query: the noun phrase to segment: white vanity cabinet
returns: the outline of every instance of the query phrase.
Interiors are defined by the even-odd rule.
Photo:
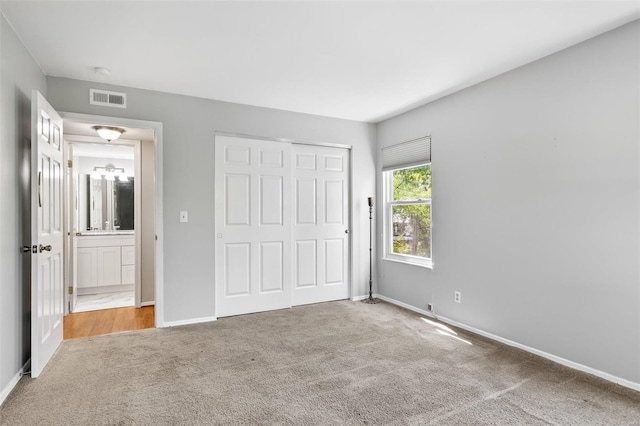
[[[99,293],[105,291],[118,291],[122,289],[114,286],[130,285],[135,283],[135,235],[115,235],[83,235],[75,238],[77,251],[76,260],[76,268],[77,272],[76,279],[79,294]]]
[[[76,265],[77,263],[77,275],[76,279],[78,288],[95,287],[98,285],[97,272],[97,248],[93,247],[81,247],[83,248],[77,248]]]
[[[135,246],[122,246],[121,251],[121,270],[122,284],[135,284]]]
[[[97,247],[97,276],[98,286],[118,285],[122,285],[121,274],[121,246],[109,246],[107,247]]]

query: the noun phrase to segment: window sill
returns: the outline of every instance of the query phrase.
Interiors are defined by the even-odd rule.
[[[394,258],[388,257],[383,257],[382,260],[401,264],[414,266],[418,267],[432,270],[433,268],[433,262],[415,261],[411,260]]]

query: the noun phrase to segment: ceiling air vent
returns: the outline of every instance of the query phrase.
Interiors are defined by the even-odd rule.
[[[94,89],[90,89],[90,104],[93,105],[105,106],[122,108],[126,108],[126,93],[114,92],[102,90]]]

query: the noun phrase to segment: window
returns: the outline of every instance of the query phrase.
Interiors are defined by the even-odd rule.
[[[432,266],[431,221],[431,163],[417,166],[397,169],[383,172],[385,197],[385,255],[387,259],[428,266]]]

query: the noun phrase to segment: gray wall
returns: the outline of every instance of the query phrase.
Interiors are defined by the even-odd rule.
[[[18,247],[29,243],[30,222],[29,189],[30,108],[31,89],[36,89],[45,95],[46,83],[44,75],[18,39],[4,17],[0,14],[0,217],[0,391],[4,390],[30,356],[30,255],[21,254]]]
[[[379,261],[379,293],[424,310],[428,302],[434,303],[436,314],[636,383],[640,383],[640,346],[639,207],[640,23],[636,21],[605,34],[379,124],[378,133],[379,147],[431,134],[433,146],[433,270]],[[454,290],[462,291],[462,304],[453,303]]]
[[[354,182],[352,197],[354,220],[353,238],[354,254],[353,264],[358,288],[355,295],[365,294],[368,272],[368,240],[368,210],[366,198],[375,192],[375,125],[197,98],[54,77],[47,77],[48,101],[59,111],[83,113],[163,122],[164,236],[164,285],[165,321],[177,321],[214,316],[214,293],[214,131],[223,131],[260,136],[352,145]],[[127,92],[128,109],[93,106],[88,104],[90,87]],[[179,223],[179,213],[182,209],[189,211],[189,223]]]

